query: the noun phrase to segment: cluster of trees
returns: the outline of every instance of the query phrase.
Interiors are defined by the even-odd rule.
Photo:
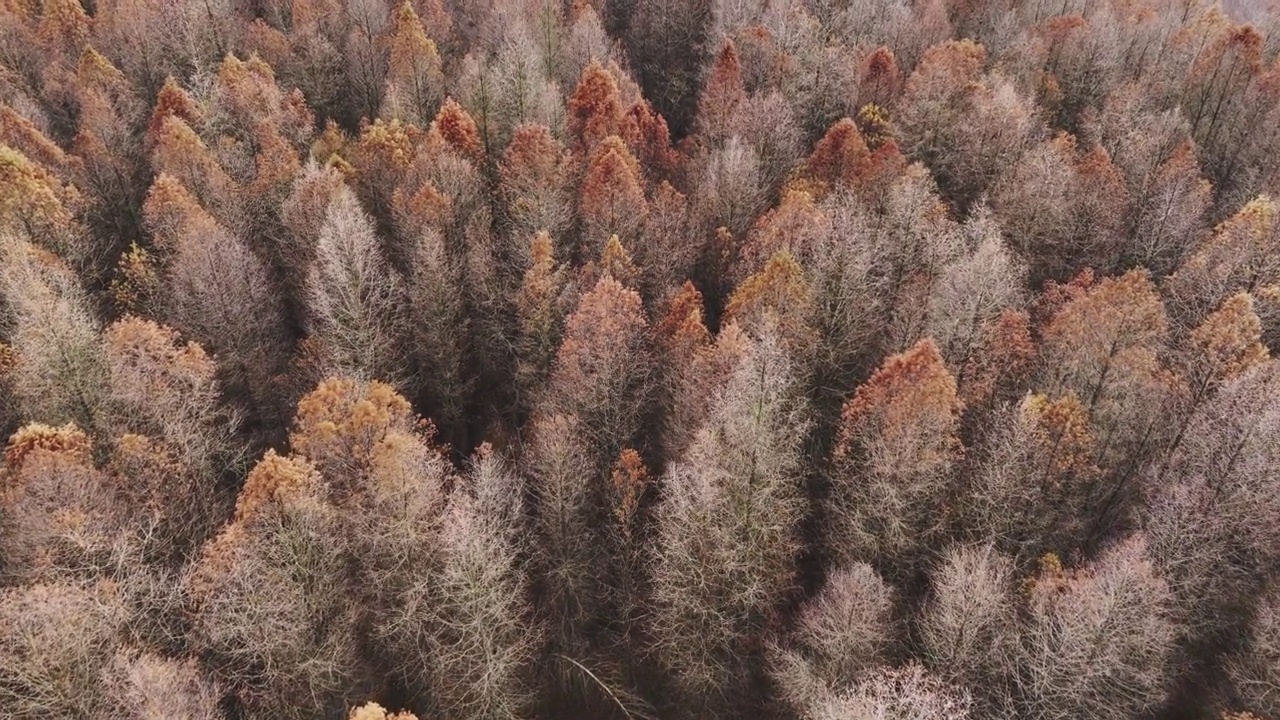
[[[306,719],[728,718],[1035,720],[1280,717],[1280,360],[1280,148],[1280,16],[1252,9],[1248,25],[1204,0],[12,0],[0,4],[0,430],[9,438],[0,465],[0,716],[17,720]]]

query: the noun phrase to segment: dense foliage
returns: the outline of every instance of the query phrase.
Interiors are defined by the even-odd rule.
[[[1280,13],[1195,0],[8,0],[0,3],[0,432],[9,439],[0,462],[0,717],[22,720],[455,720],[789,718],[812,720],[1099,720],[1280,718],[1280,360],[1280,63]]]

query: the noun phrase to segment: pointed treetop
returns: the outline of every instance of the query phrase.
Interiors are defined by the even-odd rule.
[[[0,105],[0,144],[8,145],[31,160],[55,172],[65,181],[69,177],[73,158],[69,156],[28,119],[17,112],[7,105]]]
[[[202,123],[202,112],[195,101],[177,82],[173,77],[169,76],[158,93],[146,132],[147,145],[154,145],[165,120],[169,117],[177,117],[193,128]]]
[[[647,100],[641,100],[630,107],[622,121],[621,134],[627,145],[636,156],[651,178],[667,178],[674,174],[680,159],[678,154],[672,146],[668,125],[662,115],[653,110]]]
[[[727,322],[735,322],[752,331],[758,332],[773,324],[792,352],[803,353],[814,341],[813,332],[808,323],[812,307],[812,292],[803,270],[787,248],[775,253],[758,272],[748,277],[734,290],[725,307],[724,317]]]
[[[602,254],[600,261],[600,267],[602,274],[610,275],[627,287],[636,287],[639,276],[639,271],[631,256],[622,244],[618,236],[614,234],[609,239]]]
[[[681,366],[691,360],[695,352],[711,343],[711,336],[704,323],[703,297],[691,281],[686,280],[679,290],[668,302],[666,311],[655,328],[655,334],[659,346],[674,366]]]
[[[75,58],[88,39],[91,31],[91,21],[78,0],[45,0],[41,4],[41,14],[37,31],[37,36],[46,47],[60,53],[65,60]]]
[[[856,123],[848,118],[843,118],[830,128],[815,146],[806,163],[806,171],[813,178],[831,186],[842,183],[853,185],[861,177],[867,174],[870,164],[871,153]]]
[[[484,155],[484,145],[474,119],[452,98],[447,98],[432,123],[431,128],[433,132],[438,134],[448,145],[468,159],[478,162]]]
[[[402,0],[392,14],[392,27],[389,34],[390,58],[390,73],[395,74],[413,72],[417,62],[425,58],[434,58],[435,63],[439,63],[438,51],[434,42],[428,37],[411,0]]]
[[[1248,293],[1240,292],[1231,296],[1190,333],[1188,341],[1196,368],[1192,371],[1204,375],[1205,381],[1213,381],[1230,379],[1267,360],[1269,356],[1268,348],[1261,343],[1261,322],[1254,310],[1252,297]]]
[[[634,449],[626,448],[621,452],[612,469],[610,486],[614,518],[624,538],[630,538],[635,517],[639,509],[641,501],[649,483],[649,474],[640,456]]]
[[[863,59],[859,71],[859,92],[862,99],[878,104],[887,104],[896,98],[902,86],[902,75],[893,52],[889,48],[882,46],[875,49]]]
[[[568,124],[570,133],[583,149],[589,149],[608,136],[616,134],[623,110],[617,84],[613,76],[594,58],[583,72],[581,78],[568,103]]]
[[[647,207],[637,161],[617,136],[612,136],[601,143],[593,154],[580,190],[579,203],[584,232],[583,242],[589,247],[598,247],[611,235],[615,234],[632,241],[647,215]]]
[[[890,357],[855,393],[843,406],[836,456],[843,457],[849,454],[854,444],[869,433],[878,436],[891,447],[896,438],[923,431],[937,436],[943,453],[958,451],[959,442],[955,435],[962,404],[958,396],[955,378],[949,372],[935,343],[927,337],[903,352]]]
[[[726,37],[711,68],[699,97],[697,120],[701,132],[713,139],[722,137],[728,133],[735,112],[746,97],[741,65],[736,47],[731,39]]]

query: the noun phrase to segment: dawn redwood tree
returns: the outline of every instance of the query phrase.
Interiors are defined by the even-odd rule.
[[[4,300],[4,324],[8,343],[17,357],[15,366],[10,370],[12,387],[24,417],[54,424],[73,422],[90,431],[97,428],[102,407],[107,370],[101,347],[97,340],[100,327],[83,286],[69,268],[53,254],[12,238],[0,268],[0,287]]]
[[[1019,639],[1017,607],[1014,594],[1016,579],[1013,564],[990,544],[970,546],[953,546],[944,553],[930,573],[931,594],[919,618],[925,664],[937,678],[970,690],[979,714],[1001,717],[1010,715],[1010,684],[1014,679],[1013,661]]]
[[[581,295],[576,309],[565,321],[563,337],[546,385],[541,406],[546,412],[570,415],[580,424],[580,440],[587,454],[589,466],[603,471],[624,447],[630,444],[649,410],[648,401],[653,381],[646,319],[639,295],[606,273],[589,291]]]
[[[330,204],[316,239],[315,258],[306,282],[309,333],[318,345],[324,374],[347,373],[399,382],[404,376],[406,359],[399,348],[399,308],[403,300],[401,279],[387,263],[370,217],[366,215],[353,191],[343,188]]]
[[[1016,698],[1021,713],[1040,718],[1128,718],[1156,708],[1166,699],[1170,674],[1170,656],[1178,629],[1171,615],[1171,596],[1166,582],[1156,573],[1141,536],[1130,537],[1105,551],[1096,561],[1080,569],[1066,570],[1050,555],[1028,588],[1027,613],[1015,659],[1019,678]]]
[[[194,606],[192,642],[208,659],[217,679],[233,690],[253,711],[281,717],[307,717],[319,706],[338,710],[352,691],[362,687],[357,617],[362,608],[348,597],[354,589],[345,581],[349,552],[340,514],[319,471],[303,458],[279,456],[270,450],[249,474],[238,497],[232,521],[206,546],[186,584]]]
[[[951,471],[962,450],[957,433],[961,404],[956,393],[956,384],[933,341],[925,338],[903,353],[891,357],[844,403],[833,457],[832,494],[830,501],[830,526],[825,540],[828,552],[837,563],[875,562],[889,578],[902,576],[929,551],[933,540],[941,536],[946,524],[952,484]]]
[[[383,95],[381,115],[425,128],[435,114],[443,95],[444,77],[441,68],[441,61],[435,42],[429,37],[411,2],[405,1],[394,10],[387,38],[389,49],[388,66]]]
[[[656,511],[658,542],[653,569],[654,605],[650,631],[655,639],[655,657],[680,692],[685,707],[726,708],[743,700],[759,650],[754,639],[793,587],[800,544],[799,525],[803,510],[800,448],[808,428],[805,403],[794,378],[792,365],[780,340],[768,333],[753,340],[722,386],[713,392],[708,418],[681,461],[670,466],[664,478],[665,493]]]
[[[271,417],[274,412],[273,379],[282,367],[287,345],[284,311],[279,295],[275,292],[266,265],[243,241],[211,217],[177,179],[162,174],[150,189],[143,216],[162,260],[160,269],[163,319],[211,351],[231,380],[229,384],[246,394],[256,415]]]
[[[784,647],[771,649],[770,673],[781,694],[797,713],[806,714],[829,696],[847,692],[864,673],[882,663],[895,643],[895,614],[896,594],[865,562],[834,570],[828,577],[819,593],[800,610],[795,628],[791,632]]]

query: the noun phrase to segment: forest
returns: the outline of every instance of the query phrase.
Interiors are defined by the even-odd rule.
[[[0,633],[0,719],[38,720],[1280,720],[1280,360],[1280,30],[1280,10],[1258,3],[1209,0],[0,0]]]

